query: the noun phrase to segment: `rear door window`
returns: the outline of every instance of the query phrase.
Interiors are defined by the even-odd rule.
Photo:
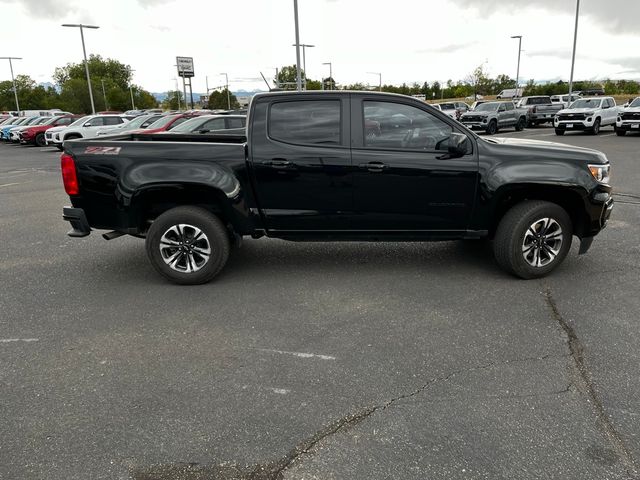
[[[342,145],[341,130],[340,100],[304,100],[302,101],[294,101],[280,102],[272,104],[269,113],[269,137],[275,140],[293,144],[328,145]]]

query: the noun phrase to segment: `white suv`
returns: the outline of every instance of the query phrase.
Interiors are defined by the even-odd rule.
[[[636,97],[627,107],[620,109],[616,122],[615,127],[616,134],[623,137],[627,131],[635,131],[640,132],[640,97]]]
[[[91,115],[82,118],[67,127],[55,131],[51,133],[51,138],[46,134],[47,144],[55,145],[59,150],[63,150],[63,141],[81,138],[93,138],[97,136],[98,130],[107,127],[120,125],[129,121],[123,115]]]
[[[562,135],[568,130],[578,130],[587,131],[592,134],[597,135],[601,127],[609,125],[615,126],[618,111],[613,97],[591,97],[587,98],[581,98],[572,103],[569,108],[565,109],[559,111],[554,118],[555,135]]]

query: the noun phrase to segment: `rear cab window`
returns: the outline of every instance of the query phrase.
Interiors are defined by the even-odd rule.
[[[342,136],[341,103],[339,99],[321,100],[311,100],[284,101],[272,103],[269,110],[268,134],[271,139],[290,144],[336,146],[344,144]]]

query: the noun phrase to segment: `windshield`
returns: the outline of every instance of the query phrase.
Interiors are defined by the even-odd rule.
[[[135,118],[125,124],[119,129],[124,130],[128,130],[140,128],[149,118],[154,117],[151,115],[143,115]]]
[[[60,117],[50,117],[52,118],[48,118],[42,125],[49,125],[55,122]]]
[[[208,116],[202,117],[193,118],[181,124],[176,127],[171,129],[172,132],[191,132],[197,130],[200,125],[208,120],[212,118],[217,118],[212,116]]]
[[[53,117],[43,117],[34,122],[34,125],[43,125],[53,120]]]
[[[69,125],[70,126],[75,126],[79,125],[83,123],[91,117],[89,116],[85,116],[78,119]]]
[[[456,108],[454,104],[452,103],[441,103],[443,104],[439,104],[442,110],[447,110],[454,109]]]
[[[149,129],[163,128],[175,119],[179,117],[182,114],[176,114],[174,115],[169,115],[165,117],[163,117],[159,119],[147,127]]]
[[[632,107],[640,107],[640,97],[638,97],[632,101],[629,106]]]
[[[580,99],[571,104],[570,108],[574,109],[581,108],[599,108],[601,103],[601,99]]]
[[[501,103],[484,103],[477,106],[476,105],[475,111],[496,111]]]

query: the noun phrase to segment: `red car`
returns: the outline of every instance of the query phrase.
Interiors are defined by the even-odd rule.
[[[69,125],[77,119],[81,117],[81,115],[63,115],[61,116],[55,116],[43,124],[30,127],[20,132],[19,137],[21,144],[28,144],[35,145],[39,147],[43,147],[46,146],[45,135],[45,131],[52,127]]]
[[[148,134],[169,131],[173,128],[189,119],[201,115],[198,113],[180,113],[176,114],[172,114],[164,116],[154,122],[145,129],[135,130],[127,133],[141,133]]]

